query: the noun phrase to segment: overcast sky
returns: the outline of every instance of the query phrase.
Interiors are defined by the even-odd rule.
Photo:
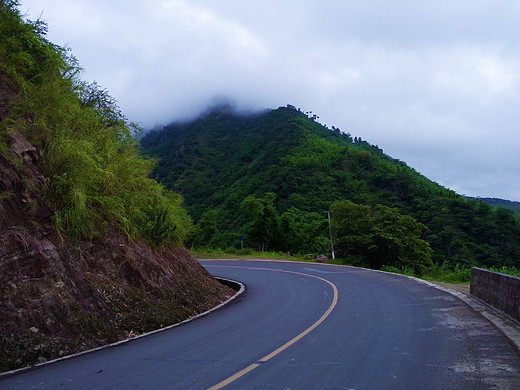
[[[225,97],[247,111],[291,105],[319,114],[321,123],[337,127],[377,145],[392,157],[400,159],[439,184],[469,196],[496,197],[520,201],[520,14],[520,2],[513,0],[392,0],[298,0],[22,0],[20,10],[33,20],[39,16],[49,24],[48,39],[61,46],[68,45],[84,69],[83,78],[87,81],[96,81],[117,99],[126,116],[146,129],[194,116],[216,99]]]

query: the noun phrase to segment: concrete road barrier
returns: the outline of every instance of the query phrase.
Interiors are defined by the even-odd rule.
[[[471,277],[470,294],[475,297],[494,307],[510,316],[517,321],[520,321],[520,278],[508,275],[490,271],[474,267],[471,270]]]

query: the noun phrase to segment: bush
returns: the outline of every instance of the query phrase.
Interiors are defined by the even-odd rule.
[[[397,210],[380,205],[371,206],[355,204],[349,201],[338,201],[331,204],[332,227],[334,246],[339,257],[358,256],[371,268],[379,269],[384,265],[404,269],[409,268],[416,274],[421,275],[429,270],[433,265],[431,258],[432,251],[428,243],[420,238],[426,227],[410,217],[400,214]]]

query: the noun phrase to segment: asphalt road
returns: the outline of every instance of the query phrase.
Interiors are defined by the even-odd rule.
[[[208,261],[203,263],[213,275],[242,281],[247,287],[244,294],[227,306],[183,325],[117,346],[45,366],[0,380],[0,389],[216,389],[222,386],[229,389],[520,389],[520,355],[497,329],[455,297],[427,285],[403,277],[360,269],[300,263],[241,261]]]

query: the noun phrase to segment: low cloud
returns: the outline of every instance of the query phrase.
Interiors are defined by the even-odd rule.
[[[238,109],[251,111],[291,104],[317,113],[322,123],[333,125],[378,145],[393,157],[403,160],[430,178],[459,192],[474,196],[492,196],[520,200],[520,182],[513,167],[519,167],[517,125],[520,121],[520,58],[517,23],[520,18],[520,6],[516,2],[460,1],[443,0],[431,3],[402,0],[392,2],[368,1],[293,1],[252,0],[245,3],[192,0],[114,1],[99,3],[83,0],[23,0],[21,9],[34,18],[42,12],[50,27],[49,39],[60,45],[69,44],[85,70],[84,77],[89,81],[96,80],[117,99],[126,115],[146,128],[195,117],[217,98],[224,96],[233,101]]]

